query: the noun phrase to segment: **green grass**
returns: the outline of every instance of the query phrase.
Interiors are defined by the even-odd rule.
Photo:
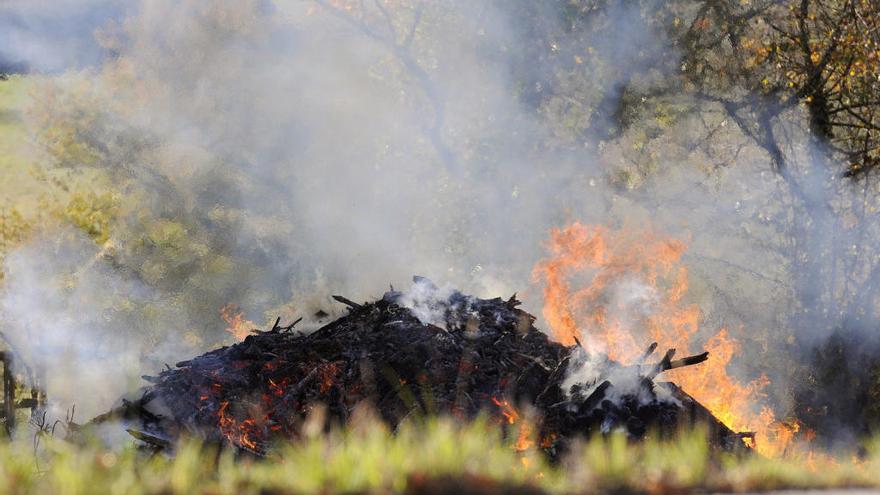
[[[551,465],[535,451],[518,453],[500,436],[498,427],[483,420],[465,424],[446,419],[408,423],[394,436],[378,422],[367,417],[345,431],[311,435],[297,445],[286,445],[266,460],[235,458],[230,451],[218,452],[194,442],[184,442],[173,457],[149,456],[130,448],[114,452],[95,446],[77,446],[58,439],[45,439],[37,457],[29,443],[0,444],[0,493],[124,493],[128,494],[153,493],[425,493],[426,487],[445,487],[444,493],[460,492],[464,485],[484,491],[515,493],[527,490],[551,493],[681,493],[713,491],[769,490],[790,487],[880,487],[880,456],[877,451],[860,463],[826,460],[809,464],[800,459],[776,460],[712,456],[700,434],[685,435],[673,442],[650,441],[631,445],[623,437],[613,436],[581,444],[559,464]]]

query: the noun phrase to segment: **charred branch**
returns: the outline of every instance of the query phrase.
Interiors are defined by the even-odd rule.
[[[349,299],[339,295],[333,295],[332,298],[337,301],[347,306],[352,309],[361,309],[362,305],[354,302]]]

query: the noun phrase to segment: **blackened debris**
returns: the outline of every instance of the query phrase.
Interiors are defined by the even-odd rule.
[[[653,380],[656,375],[671,367],[698,364],[708,357],[704,354],[672,362],[672,351],[660,362],[624,365],[602,357],[589,356],[582,347],[561,345],[534,327],[535,317],[518,308],[517,298],[478,299],[455,291],[441,291],[421,277],[409,293],[391,291],[378,301],[362,304],[337,296],[349,309],[349,314],[307,335],[293,330],[256,332],[241,342],[180,363],[152,378],[142,397],[99,419],[122,418],[134,437],[156,448],[168,447],[170,440],[185,433],[261,455],[278,439],[296,439],[306,419],[318,408],[325,410],[327,425],[347,423],[356,407],[370,406],[393,430],[404,421],[422,415],[446,414],[464,419],[487,413],[515,437],[518,422],[532,421],[530,444],[554,455],[564,450],[573,438],[620,430],[637,439],[653,431],[665,436],[698,422],[709,425],[712,445],[729,450],[744,449],[742,440],[678,387]],[[565,388],[566,378],[587,360],[600,371],[593,380]],[[643,360],[652,353],[657,344],[651,345]]]

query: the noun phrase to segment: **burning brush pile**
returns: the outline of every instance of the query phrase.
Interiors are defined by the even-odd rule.
[[[670,436],[683,426],[706,425],[713,446],[729,450],[746,449],[742,433],[733,432],[675,384],[655,380],[665,371],[704,362],[708,353],[676,359],[674,348],[659,356],[653,343],[637,362],[624,364],[588,352],[578,343],[569,347],[552,341],[534,326],[535,317],[518,308],[517,298],[480,299],[457,292],[438,289],[428,280],[416,277],[414,287],[407,293],[391,290],[378,301],[362,304],[334,296],[349,307],[349,314],[306,335],[292,325],[254,332],[241,342],[180,363],[151,378],[141,397],[93,420],[93,424],[120,418],[133,436],[153,448],[167,448],[181,435],[195,436],[257,455],[266,454],[277,441],[296,439],[307,417],[321,408],[329,425],[344,425],[358,407],[372,407],[392,429],[406,421],[432,414],[448,414],[464,419],[484,414],[496,419],[515,440],[516,449],[540,448],[552,456],[562,452],[574,438],[621,430],[636,440],[651,432]]]

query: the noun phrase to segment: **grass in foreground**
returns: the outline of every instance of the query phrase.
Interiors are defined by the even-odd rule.
[[[649,441],[634,446],[619,435],[580,444],[563,462],[551,466],[539,452],[516,452],[494,424],[478,421],[462,425],[447,418],[405,425],[395,436],[377,421],[365,420],[348,430],[309,437],[299,445],[288,445],[266,460],[235,458],[232,453],[189,442],[181,443],[174,458],[161,455],[149,456],[132,448],[113,451],[95,446],[76,446],[56,438],[43,441],[38,456],[27,441],[0,444],[0,493],[56,493],[61,494],[140,493],[460,493],[466,489],[492,493],[654,493],[763,490],[798,487],[880,487],[880,450],[874,449],[866,459],[857,462],[795,458],[781,460],[723,457],[713,460],[699,432],[669,442]]]

